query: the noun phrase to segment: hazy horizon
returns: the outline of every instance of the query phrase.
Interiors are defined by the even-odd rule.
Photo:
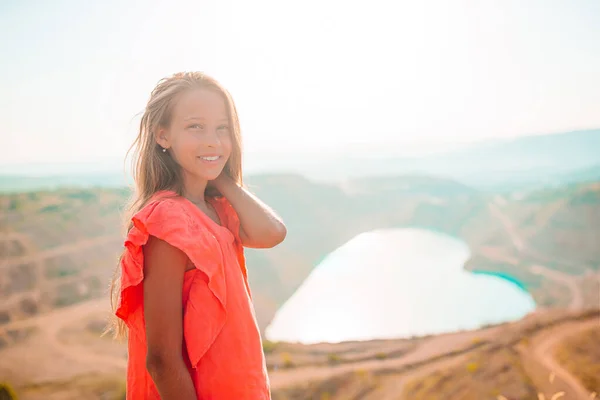
[[[411,155],[486,140],[600,127],[600,77],[596,71],[600,70],[600,3],[591,0],[557,1],[451,2],[435,1],[393,4],[372,1],[367,8],[338,1],[284,4],[270,0],[248,3],[238,0],[211,3],[179,1],[165,6],[159,1],[84,3],[64,0],[50,3],[8,1],[0,4],[0,31],[6,39],[0,45],[6,61],[0,67],[0,86],[3,100],[0,112],[5,149],[2,164],[121,163],[135,133],[137,119],[154,84],[162,77],[180,70],[203,70],[215,76],[230,90],[238,106],[248,158],[277,157],[344,154]]]
[[[458,143],[415,151],[410,154],[397,154],[393,151],[385,153],[385,148],[381,148],[382,152],[365,154],[357,151],[349,151],[330,156],[321,154],[286,154],[266,152],[262,154],[246,152],[244,158],[244,170],[246,174],[276,173],[281,172],[303,173],[303,169],[310,164],[327,164],[337,160],[346,161],[354,159],[373,160],[379,159],[416,160],[431,156],[437,157],[451,155],[457,151],[482,148],[482,146],[499,145],[521,139],[542,137],[592,133],[597,131],[600,137],[600,129],[595,129],[566,132],[557,132],[526,135],[509,138],[496,138],[479,140],[465,143]],[[125,173],[129,174],[129,160],[115,158],[111,160],[49,163],[38,162],[18,163],[4,163],[0,160],[0,176],[46,177],[59,176],[110,175]],[[372,150],[378,150],[375,145]]]

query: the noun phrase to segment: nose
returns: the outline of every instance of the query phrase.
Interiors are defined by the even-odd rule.
[[[210,130],[204,137],[205,144],[209,147],[213,147],[215,148],[220,146],[221,142],[218,134],[216,130]]]

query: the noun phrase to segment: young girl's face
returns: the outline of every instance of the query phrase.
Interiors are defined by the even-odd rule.
[[[228,115],[225,101],[222,95],[215,91],[206,89],[192,89],[181,94],[173,107],[170,126],[158,139],[161,146],[169,148],[171,154],[186,173],[198,179],[209,181],[217,178],[222,171],[232,151],[232,142]],[[164,144],[160,142],[161,136],[165,140]]]

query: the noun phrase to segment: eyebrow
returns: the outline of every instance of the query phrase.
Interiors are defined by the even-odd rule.
[[[205,120],[205,118],[203,117],[189,116],[184,118],[184,121],[195,120]],[[227,118],[222,118],[218,120],[221,121],[229,121],[229,119]]]

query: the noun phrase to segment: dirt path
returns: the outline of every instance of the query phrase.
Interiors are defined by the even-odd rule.
[[[540,275],[548,279],[553,280],[567,287],[571,293],[571,302],[568,307],[571,310],[581,310],[584,306],[584,299],[580,288],[573,276],[539,265],[530,266],[530,271],[535,274]],[[499,221],[506,231],[516,249],[523,254],[528,254],[542,260],[547,260],[548,258],[531,249],[521,235],[517,231],[513,222],[500,208],[495,202],[488,204],[490,211]],[[563,264],[572,266],[572,263],[560,260]]]
[[[584,300],[580,289],[574,277],[570,275],[539,265],[530,266],[530,271],[536,274],[545,276],[545,277],[558,282],[568,287],[571,292],[572,298],[568,308],[573,311],[577,311],[584,308]]]
[[[125,359],[119,358],[113,356],[100,354],[91,351],[86,347],[79,345],[69,344],[65,343],[59,339],[62,330],[74,322],[79,320],[84,321],[85,317],[103,311],[108,311],[108,304],[107,299],[102,299],[84,303],[79,307],[68,312],[54,317],[44,327],[45,334],[48,339],[48,343],[71,360],[84,364],[104,365],[110,368],[124,369],[126,365]]]
[[[95,352],[86,346],[70,343],[66,343],[61,340],[61,335],[64,330],[78,321],[85,321],[86,317],[109,311],[106,298],[102,298],[59,309],[36,317],[14,322],[3,326],[0,330],[0,334],[7,330],[22,330],[28,328],[36,328],[35,335],[22,343],[18,343],[0,351],[0,375],[6,374],[8,379],[13,380],[17,383],[26,377],[28,383],[67,379],[86,372],[112,373],[124,370],[126,363],[125,358]],[[27,359],[22,356],[28,354]]]
[[[514,247],[521,253],[525,248],[525,244],[522,238],[517,232],[512,220],[502,211],[496,202],[491,202],[493,203],[488,203],[488,208],[493,216],[497,218],[508,234]]]
[[[484,341],[499,334],[495,327],[484,331],[464,332],[436,337],[426,340],[414,351],[398,358],[383,360],[370,360],[336,366],[315,366],[270,372],[271,386],[275,390],[285,387],[291,387],[315,380],[320,381],[358,370],[369,371],[397,371],[400,376],[394,375],[393,391],[386,390],[386,394],[393,392],[396,399],[406,383],[465,360],[465,355],[472,351],[474,341]],[[590,399],[590,395],[573,376],[555,361],[552,352],[556,344],[563,340],[568,336],[582,331],[600,323],[596,317],[588,320],[562,323],[556,327],[547,329],[535,335],[526,347],[518,346],[525,369],[541,392],[549,399],[556,393],[564,391],[569,399],[577,400]],[[553,380],[548,379],[552,374]]]
[[[538,388],[548,399],[554,394],[563,391],[565,392],[565,398],[575,400],[590,400],[591,394],[582,386],[580,382],[557,362],[554,357],[554,350],[557,344],[569,337],[585,330],[599,325],[600,321],[596,318],[591,318],[593,319],[581,322],[568,322],[557,327],[545,330],[534,337],[528,346],[520,346],[519,349],[523,359],[523,364],[526,370]]]
[[[582,323],[571,323],[563,324],[556,328],[545,331],[535,337],[528,349],[519,348],[522,354],[524,366],[538,387],[543,389],[545,395],[550,397],[556,393],[564,391],[568,399],[590,399],[590,393],[581,385],[579,381],[557,363],[553,356],[553,350],[556,345],[570,335],[575,334],[600,323],[596,318]],[[574,311],[583,309],[584,301],[581,289],[573,276],[539,265],[530,266],[530,271],[534,273],[555,281],[567,287],[571,293],[571,301],[567,309]],[[503,226],[509,235],[514,246],[521,252],[525,252],[543,259],[546,258],[536,252],[531,250],[523,239],[517,232],[510,218],[504,214],[496,204],[490,204],[490,210]]]
[[[570,335],[576,334],[599,324],[597,318],[580,322],[570,322],[562,324],[558,327],[545,330],[538,334],[532,341],[527,350],[520,348],[523,364],[539,391],[544,394],[546,399],[551,399],[553,395],[562,391],[566,393],[564,399],[575,400],[591,400],[591,394],[583,387],[579,381],[566,370],[555,360],[553,353],[555,346]],[[404,385],[412,380],[427,376],[439,370],[450,367],[465,360],[465,356],[459,355],[423,365],[424,366],[408,372],[397,378],[395,376],[394,396],[389,399],[398,399],[398,394],[402,392]]]

